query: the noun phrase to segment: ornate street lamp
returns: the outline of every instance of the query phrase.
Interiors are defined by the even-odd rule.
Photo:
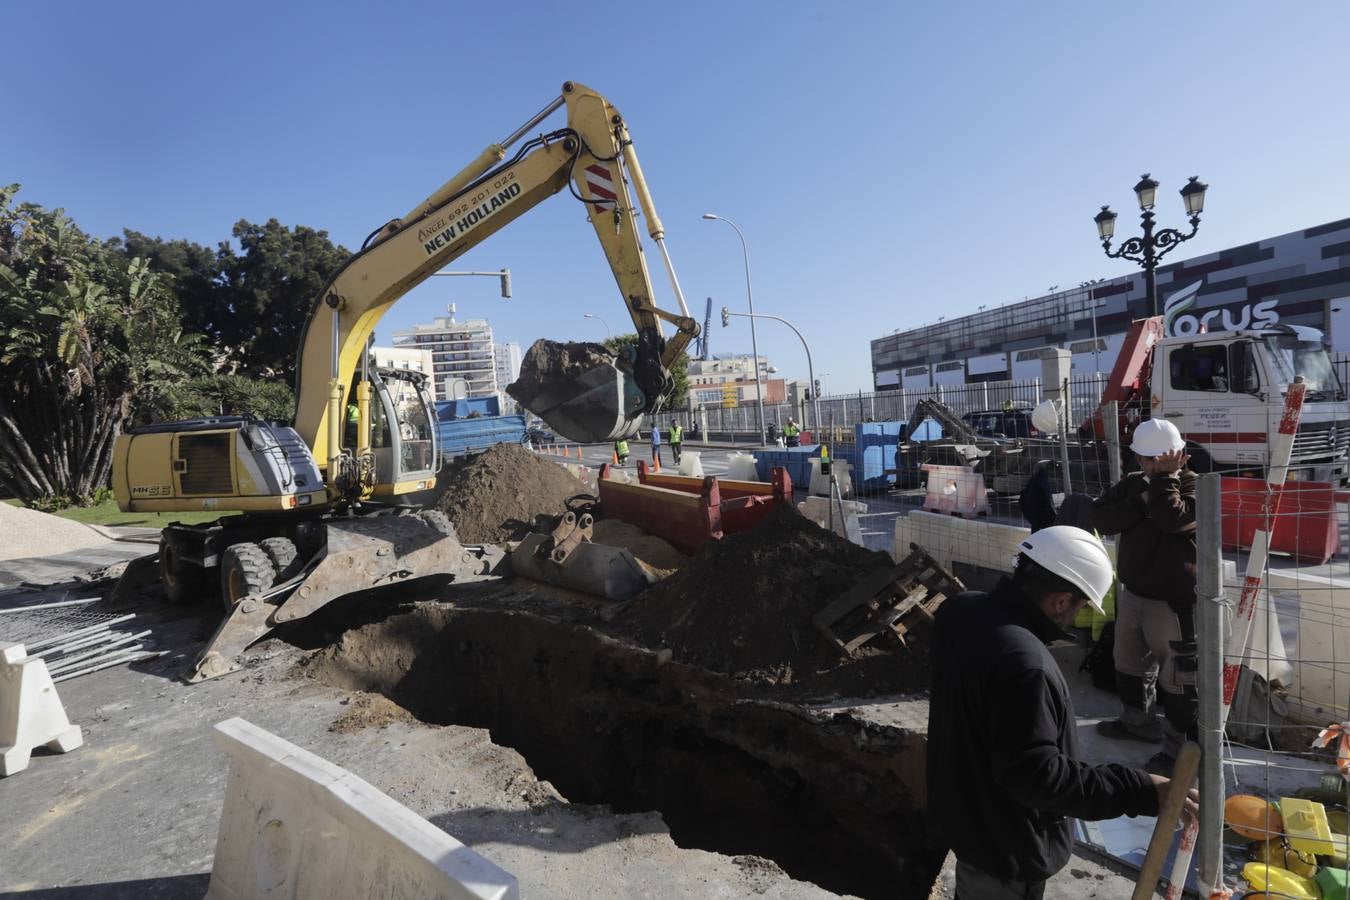
[[[1158,315],[1159,311],[1156,283],[1156,267],[1161,258],[1181,243],[1190,239],[1197,233],[1204,202],[1207,185],[1199,181],[1197,176],[1191,176],[1180,192],[1191,227],[1190,232],[1184,234],[1176,229],[1166,228],[1155,232],[1153,210],[1159,183],[1145,173],[1134,188],[1141,211],[1143,236],[1129,238],[1116,251],[1111,248],[1117,214],[1104,205],[1094,219],[1106,255],[1111,258],[1125,258],[1138,263],[1145,270],[1147,299],[1152,315]]]

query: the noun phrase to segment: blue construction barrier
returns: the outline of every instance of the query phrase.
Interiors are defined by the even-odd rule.
[[[770,469],[776,467],[785,468],[795,487],[805,490],[809,487],[811,472],[810,460],[820,456],[821,445],[812,444],[793,448],[772,448],[764,449],[756,448],[752,450],[756,460],[756,471],[759,481],[770,481]]]

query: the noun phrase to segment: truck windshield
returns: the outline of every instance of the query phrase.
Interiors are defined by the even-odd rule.
[[[1264,342],[1272,362],[1274,379],[1281,392],[1293,381],[1295,376],[1302,375],[1310,395],[1314,394],[1335,397],[1341,394],[1341,388],[1326,351],[1321,342],[1300,340],[1287,335],[1265,337]]]

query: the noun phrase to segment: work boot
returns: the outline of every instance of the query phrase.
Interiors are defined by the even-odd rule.
[[[1147,711],[1153,699],[1149,694],[1147,681],[1143,677],[1124,674],[1117,671],[1117,691],[1122,703],[1122,712],[1118,719],[1101,721],[1097,726],[1098,732],[1104,736],[1113,739],[1135,740],[1155,744],[1163,738],[1162,728],[1156,717]]]
[[[1118,740],[1133,740],[1148,743],[1157,743],[1164,739],[1164,728],[1156,717],[1137,708],[1123,706],[1121,716],[1116,719],[1103,720],[1097,724],[1098,733],[1108,738]]]

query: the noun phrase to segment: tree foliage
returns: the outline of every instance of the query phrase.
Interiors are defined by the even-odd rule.
[[[688,371],[689,356],[682,352],[670,370],[674,380],[674,388],[666,409],[683,410],[688,409],[688,394],[689,390]],[[603,341],[603,346],[615,353],[635,352],[638,340],[637,333],[628,333],[610,337]]]
[[[178,301],[166,283],[143,258],[129,258],[83,233],[63,212],[15,201],[18,185],[0,188],[0,454],[6,462],[0,473],[0,487],[31,503],[84,502],[108,481],[114,441],[132,417],[174,383],[207,371],[207,358],[201,337],[183,331]]]
[[[153,419],[170,420],[226,415],[240,415],[286,423],[291,422],[294,411],[295,396],[290,387],[278,379],[257,379],[231,373],[215,373],[183,381],[173,386],[162,395],[152,411]]]
[[[171,278],[185,314],[184,327],[205,335],[216,349],[220,366],[245,374],[290,383],[293,377],[301,332],[315,301],[327,283],[351,255],[347,249],[332,243],[326,232],[303,226],[288,227],[271,218],[262,226],[240,219],[231,231],[239,249],[224,241],[214,251],[189,241],[153,238],[127,230],[120,243],[125,255],[147,259],[156,270]]]

